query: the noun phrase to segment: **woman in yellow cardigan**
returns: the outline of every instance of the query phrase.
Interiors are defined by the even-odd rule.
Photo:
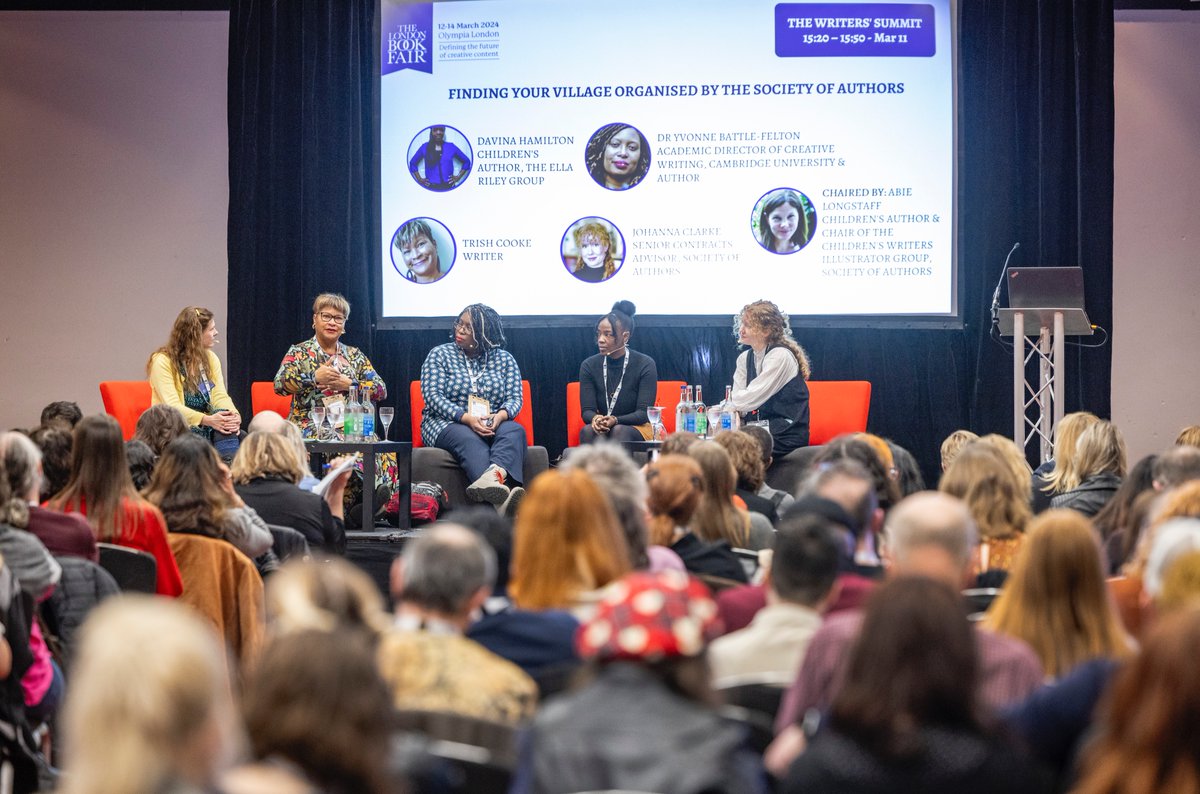
[[[152,354],[147,364],[147,371],[152,391],[152,404],[166,404],[177,408],[193,432],[213,442],[222,457],[231,457],[236,451],[241,418],[226,390],[219,358],[212,352],[217,334],[213,312],[203,307],[185,307],[177,317],[167,343]]]

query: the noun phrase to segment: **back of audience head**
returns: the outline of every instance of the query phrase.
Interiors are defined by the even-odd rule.
[[[1187,427],[1180,431],[1175,441],[1175,445],[1186,446],[1200,447],[1200,425],[1193,425]]]
[[[903,760],[928,750],[922,730],[930,726],[979,732],[983,731],[977,703],[978,662],[976,644],[960,595],[947,584],[919,577],[899,577],[880,586],[870,597],[861,630],[850,651],[843,685],[833,700],[829,727],[855,740],[875,756]]]
[[[1090,477],[1101,474],[1109,474],[1124,478],[1127,470],[1127,457],[1123,435],[1114,424],[1105,420],[1097,420],[1081,433],[1077,442],[1075,467],[1081,481]]]
[[[895,471],[895,464],[890,445],[882,438],[874,434],[863,432],[852,433],[853,438],[867,443],[876,454],[888,476],[893,481],[897,479],[899,473]]]
[[[54,427],[71,432],[82,417],[82,412],[78,404],[72,401],[56,401],[48,404],[43,409],[40,416],[40,427]]]
[[[960,429],[953,432],[943,440],[940,450],[942,471],[945,471],[964,446],[979,439],[978,435],[969,430]]]
[[[67,511],[78,511],[86,503],[87,519],[97,531],[97,540],[110,543],[120,532],[120,512],[123,499],[138,499],[129,472],[121,429],[116,420],[107,415],[89,415],[80,421],[74,430],[70,477],[66,485],[50,502],[52,508]]]
[[[765,468],[762,462],[762,448],[755,439],[741,431],[721,431],[714,437],[715,442],[723,447],[729,455],[737,474],[736,487],[756,494],[763,484],[765,477]]]
[[[631,563],[635,569],[645,569],[649,564],[647,553],[646,498],[647,493],[644,478],[630,457],[616,444],[603,442],[574,448],[560,469],[565,470],[577,469],[586,472],[605,494],[623,531],[630,551]]]
[[[551,469],[535,478],[521,506],[514,528],[514,555],[510,583],[510,595],[519,607],[529,609],[562,609],[571,607],[581,594],[604,586],[631,570],[628,548],[609,503],[598,486],[582,471],[560,472]]]
[[[877,529],[882,516],[875,487],[875,480],[869,470],[855,459],[846,457],[818,463],[799,489],[798,501],[815,496],[835,502],[845,510],[852,522],[849,526],[857,539],[865,532]]]
[[[1200,657],[1200,608],[1192,607],[1167,616],[1152,628],[1140,653],[1119,671],[1109,688],[1098,713],[1096,739],[1086,750],[1079,768],[1084,771],[1075,792],[1082,794],[1103,794],[1107,792],[1180,792],[1200,790],[1200,772],[1195,751],[1200,744],[1200,679],[1195,670],[1196,659]]]
[[[905,448],[890,440],[886,440],[891,452],[897,474],[896,480],[901,498],[908,496],[926,489],[925,481],[915,457]]]
[[[1153,469],[1159,456],[1149,455],[1142,458],[1131,468],[1112,498],[1093,519],[1093,524],[1105,540],[1118,531],[1129,533],[1135,532],[1136,528],[1130,526],[1131,518],[1134,505],[1139,496],[1153,490]]]
[[[1058,423],[1054,431],[1053,453],[1055,465],[1054,469],[1046,478],[1045,492],[1060,493],[1076,488],[1082,480],[1077,467],[1077,443],[1083,432],[1100,419],[1090,412],[1074,412],[1065,415]]]
[[[259,431],[248,434],[242,441],[231,467],[231,472],[234,482],[241,485],[256,479],[265,478],[279,479],[296,484],[305,476],[304,460],[298,458],[294,444],[283,435]]]
[[[145,498],[161,510],[170,531],[222,535],[228,521],[227,512],[234,504],[224,484],[227,475],[214,448],[204,438],[190,434],[176,439],[167,445],[157,463],[150,484],[145,492]]]
[[[870,473],[879,506],[885,512],[900,500],[899,487],[890,472],[890,463],[886,464],[876,451],[874,447],[860,436],[866,434],[847,434],[835,438],[825,445],[814,462],[815,466],[846,458],[859,462]]]
[[[838,531],[831,522],[821,516],[809,513],[790,513],[779,522],[768,577],[770,590],[781,601],[798,604],[818,610],[829,597],[839,571],[839,552],[842,547]]]
[[[702,441],[688,449],[688,455],[700,465],[704,487],[700,502],[694,513],[689,528],[701,539],[708,542],[727,541],[731,547],[746,547],[749,542],[749,516],[735,507],[733,503],[737,474],[729,455],[721,445],[714,442]]]
[[[254,758],[295,765],[315,788],[327,792],[357,792],[381,794],[395,790],[387,775],[392,705],[391,695],[377,668],[374,651],[365,634],[341,628],[331,631],[303,630],[278,636],[269,641],[250,673],[242,700],[242,711]]]
[[[892,574],[923,576],[937,580],[955,588],[961,588],[968,577],[978,541],[976,525],[965,504],[947,494],[925,491],[904,499],[888,514],[885,525],[886,551]]]
[[[650,515],[649,524],[650,540],[654,545],[669,546],[673,543],[676,529],[688,527],[703,494],[703,474],[698,463],[687,455],[675,454],[666,454],[648,465],[645,474],[648,492],[647,505]]]
[[[1152,475],[1153,487],[1159,491],[1166,491],[1192,480],[1200,479],[1200,446],[1186,445],[1177,445],[1158,456],[1153,462]]]
[[[35,430],[30,434],[30,439],[38,446],[42,456],[42,483],[39,496],[41,501],[46,501],[55,495],[65,487],[70,477],[73,441],[73,433],[57,428],[42,427]]]
[[[497,596],[507,596],[513,553],[513,528],[509,519],[489,506],[479,505],[455,509],[451,515],[452,521],[478,533],[492,550],[496,559],[496,570],[493,594]]]
[[[1086,517],[1069,509],[1051,509],[1037,516],[1029,525],[1026,539],[1018,553],[1003,590],[991,607],[985,619],[987,628],[1019,638],[1029,644],[1040,658],[1047,674],[1053,677],[1061,676],[1082,662],[1098,657],[1121,658],[1129,651],[1128,639],[1108,595],[1101,551],[1095,531]]]
[[[178,409],[168,405],[158,404],[150,407],[139,416],[133,438],[147,444],[156,455],[161,455],[166,446],[176,438],[189,434],[189,429]]]
[[[450,619],[465,619],[491,595],[496,576],[496,558],[491,548],[476,532],[460,525],[443,522],[435,525],[405,543],[402,553],[392,565],[391,589],[395,602]]]
[[[225,654],[212,628],[187,607],[171,600],[128,594],[97,606],[84,625],[63,715],[64,743],[70,748],[63,791],[72,794],[155,794],[170,790],[209,790],[233,749],[235,732]]]
[[[690,448],[702,440],[694,433],[680,432],[669,434],[664,440],[659,453],[663,455],[672,454],[680,454],[684,455],[688,454]]]
[[[390,619],[385,609],[382,595],[370,577],[359,568],[339,557],[323,561],[291,560],[266,581],[265,602],[270,631],[274,635],[306,631],[360,630],[372,636],[379,635],[389,627]]]
[[[1157,601],[1162,594],[1166,573],[1175,560],[1184,554],[1196,550],[1200,550],[1200,518],[1179,516],[1166,519],[1155,527],[1153,537],[1149,547],[1143,573],[1143,589],[1150,598]]]
[[[1156,614],[1160,616],[1189,606],[1200,606],[1200,548],[1179,553],[1169,564],[1163,576],[1161,590],[1155,602]]]
[[[1033,471],[1023,451],[1011,438],[993,433],[984,435],[979,439],[979,443],[997,450],[1012,471],[1014,480],[1018,485],[1020,491],[1024,492],[1027,503],[1032,500],[1032,479]]]
[[[764,469],[769,468],[773,460],[773,438],[769,430],[763,427],[756,425],[747,425],[739,431],[755,439],[759,445]]]
[[[281,434],[285,426],[289,424],[285,418],[277,412],[269,410],[265,410],[259,412],[253,416],[250,422],[247,426],[247,433],[256,432],[261,432]]]
[[[38,498],[41,482],[41,452],[27,436],[17,431],[9,431],[0,434],[0,523],[19,528],[27,528],[29,521],[29,502]]]
[[[971,512],[981,536],[988,539],[997,539],[1011,537],[1022,532],[1031,517],[1029,477],[1018,481],[1012,468],[998,449],[981,441],[966,445],[944,473],[939,484],[939,490],[962,500]]]
[[[142,492],[149,484],[157,461],[157,457],[151,448],[143,442],[134,439],[125,442],[126,455],[132,481],[135,489]]]

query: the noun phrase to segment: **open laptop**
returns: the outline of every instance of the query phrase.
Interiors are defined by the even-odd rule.
[[[1013,309],[1052,308],[1084,308],[1084,285],[1082,267],[1011,267],[1007,270],[1009,307]]]

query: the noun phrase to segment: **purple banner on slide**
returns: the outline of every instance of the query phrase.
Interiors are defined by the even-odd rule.
[[[381,9],[381,76],[405,69],[412,69],[432,74],[433,3],[405,3],[394,0],[384,0]]]
[[[936,43],[933,6],[922,4],[853,3],[848,4],[816,3],[780,3],[775,6],[775,50],[778,57],[932,57],[936,51]]]

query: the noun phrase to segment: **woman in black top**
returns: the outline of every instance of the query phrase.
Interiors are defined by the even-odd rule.
[[[628,348],[629,339],[634,329],[633,315],[637,309],[630,301],[617,301],[609,313],[600,318],[596,326],[597,346],[600,352],[584,361],[580,369],[580,403],[585,426],[580,433],[580,444],[588,444],[599,438],[609,438],[615,441],[638,441],[650,439],[651,433],[646,408],[655,402],[657,390],[657,369],[654,361],[648,356]]]

